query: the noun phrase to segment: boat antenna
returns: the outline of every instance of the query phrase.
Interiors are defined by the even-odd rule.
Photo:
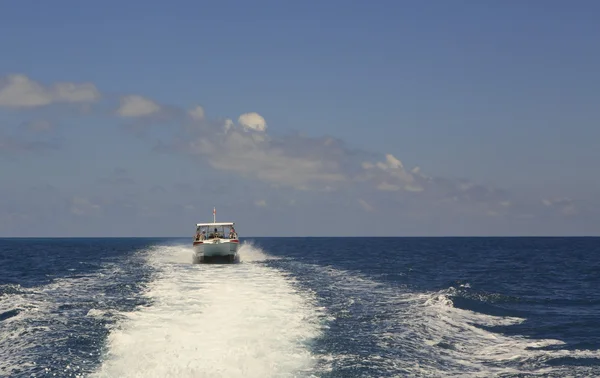
[[[214,207],[213,210],[213,223],[216,223],[216,207]]]

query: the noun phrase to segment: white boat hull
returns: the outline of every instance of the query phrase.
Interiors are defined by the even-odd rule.
[[[230,262],[235,262],[238,258],[239,240],[235,239],[212,239],[208,240],[194,242],[193,249],[194,247],[194,259],[200,262],[207,262],[210,260],[223,259]]]

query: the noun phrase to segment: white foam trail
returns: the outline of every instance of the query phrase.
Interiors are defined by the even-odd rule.
[[[312,267],[324,281],[317,284],[330,289],[333,302],[331,309],[337,312],[337,317],[346,317],[353,305],[359,301],[365,304],[366,310],[384,320],[380,322],[373,320],[375,327],[366,327],[368,334],[358,328],[351,331],[356,338],[376,338],[379,346],[385,350],[395,350],[402,344],[403,355],[396,359],[384,359],[374,354],[365,359],[360,355],[332,355],[332,360],[341,365],[360,363],[364,367],[376,366],[391,373],[400,371],[409,376],[462,376],[487,377],[499,374],[521,374],[551,376],[567,376],[571,368],[559,367],[541,367],[544,361],[561,357],[584,358],[600,358],[600,350],[551,350],[535,349],[546,346],[564,344],[558,340],[539,340],[516,336],[508,336],[487,331],[475,325],[489,326],[517,324],[525,320],[521,318],[492,316],[454,307],[450,299],[453,289],[427,293],[416,293],[389,286],[352,272],[314,265]],[[594,369],[577,367],[578,370]]]
[[[146,295],[153,301],[152,305],[127,314],[128,320],[112,331],[108,338],[108,353],[102,367],[92,376],[99,377],[244,377],[294,376],[311,368],[314,360],[306,343],[320,334],[319,309],[315,307],[310,293],[296,291],[291,278],[281,272],[256,262],[269,258],[265,253],[249,245],[240,247],[241,263],[221,265],[191,264],[192,249],[181,247],[157,247],[148,252],[148,263],[159,270],[158,277],[149,285]]]
[[[14,311],[14,315],[0,322],[0,376],[9,376],[21,370],[26,370],[35,366],[28,357],[27,349],[35,345],[35,337],[27,336],[33,334],[36,336],[46,333],[42,326],[35,329],[24,324],[26,319],[33,317],[42,310],[43,303],[39,300],[35,302],[27,299],[32,296],[33,290],[21,288],[19,285],[14,285],[16,289],[23,293],[0,296],[0,314]]]
[[[37,349],[50,341],[56,346],[64,346],[68,339],[67,333],[80,331],[72,322],[77,322],[78,312],[87,305],[78,305],[78,301],[103,302],[102,287],[113,281],[107,280],[103,277],[121,274],[119,267],[113,264],[107,264],[101,269],[85,276],[56,278],[51,283],[26,289],[15,284],[16,293],[0,296],[0,314],[12,310],[17,310],[16,314],[0,322],[0,377],[30,374],[33,371],[45,370],[46,374],[63,374],[77,376],[84,370],[88,360],[93,358],[93,354],[79,354],[67,356],[53,355],[38,364],[34,361],[39,358]],[[98,310],[90,309],[88,313],[92,317]],[[64,365],[68,372],[58,370]],[[60,307],[67,304],[67,308]],[[64,360],[70,361],[62,364]]]
[[[280,258],[276,256],[272,256],[267,254],[260,248],[255,246],[250,242],[245,242],[240,246],[239,253],[240,257],[240,261],[245,262],[256,262],[268,260],[279,260]]]

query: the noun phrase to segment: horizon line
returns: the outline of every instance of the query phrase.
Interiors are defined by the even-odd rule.
[[[315,236],[310,235],[306,236],[250,236],[240,237],[237,239],[262,238],[598,238],[600,235],[486,235],[411,235],[396,236],[392,235],[383,236],[371,235],[359,235],[345,236],[341,235],[321,236]],[[187,236],[0,236],[0,239],[162,239],[167,238],[188,239],[193,239],[193,237]]]

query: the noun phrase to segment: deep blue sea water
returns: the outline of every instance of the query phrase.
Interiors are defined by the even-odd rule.
[[[99,239],[77,239],[0,239],[0,376],[5,377],[205,377],[294,377],[503,376],[600,377],[600,238],[245,238],[240,251],[241,261],[237,264],[192,264],[189,239]]]

